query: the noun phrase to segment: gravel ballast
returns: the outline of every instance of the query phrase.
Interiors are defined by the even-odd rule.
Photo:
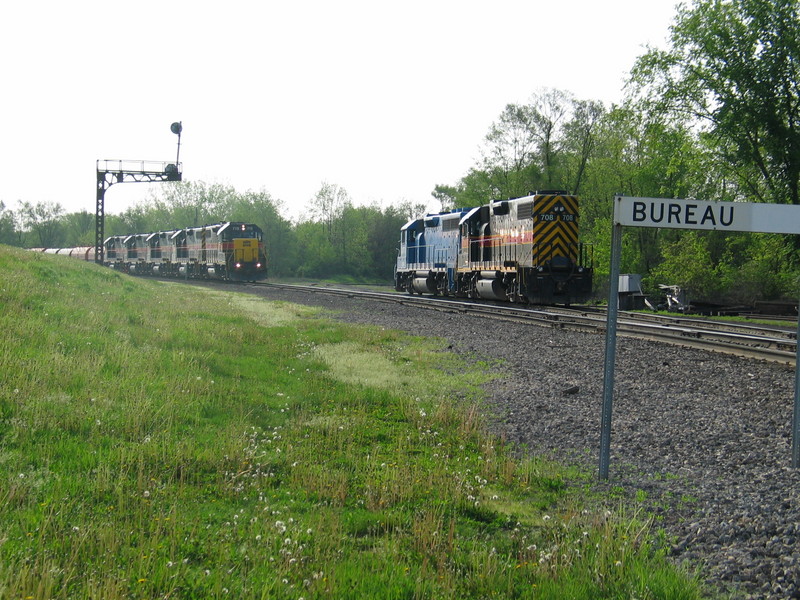
[[[800,473],[791,467],[791,431],[794,391],[794,370],[790,367],[622,337],[618,338],[609,482],[598,482],[597,487],[644,499],[671,542],[671,559],[695,567],[715,589],[735,592],[734,598],[800,599]],[[454,352],[503,361],[505,375],[487,386],[489,411],[497,433],[537,451],[587,465],[597,474],[605,344],[604,335],[519,324],[340,296],[306,293],[268,287],[247,289],[266,298],[320,306],[337,311],[334,317],[348,322],[363,323],[446,339]]]

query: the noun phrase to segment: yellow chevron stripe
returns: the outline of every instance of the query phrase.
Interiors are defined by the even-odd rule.
[[[561,235],[557,233],[552,234],[554,235],[545,236],[541,236],[534,239],[534,243],[545,244],[552,244],[571,245],[576,245],[576,241],[572,238]]]
[[[576,196],[546,195],[548,196],[537,196],[534,207],[534,213],[536,214],[549,211],[550,210],[559,203],[563,204],[568,213],[578,215],[578,200]]]
[[[553,223],[549,223],[533,228],[534,241],[545,239],[555,236],[562,236],[566,239],[575,243],[578,241],[578,228],[576,224],[572,223],[566,223],[557,222]]]

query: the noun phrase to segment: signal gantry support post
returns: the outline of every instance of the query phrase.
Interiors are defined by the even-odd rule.
[[[171,131],[178,136],[178,152],[175,163],[148,161],[97,160],[95,251],[95,262],[102,265],[104,261],[104,216],[105,193],[108,188],[115,183],[136,182],[161,182],[165,181],[176,182],[182,181],[182,167],[179,161],[180,143],[180,137],[182,130],[182,122],[176,122],[171,125]]]
[[[182,181],[181,163],[176,164],[163,162],[108,160],[97,160],[97,194],[96,217],[95,254],[97,264],[104,264],[104,200],[106,191],[112,184],[130,182],[145,182]]]

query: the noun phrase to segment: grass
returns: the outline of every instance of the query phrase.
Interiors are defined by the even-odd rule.
[[[613,511],[568,482],[577,471],[536,457],[520,458],[484,429],[479,407],[481,384],[490,378],[484,364],[463,365],[436,340],[335,323],[309,308],[185,286],[130,278],[91,264],[0,247],[0,588],[0,598],[124,598],[585,598],[694,599],[703,595],[698,580],[668,563],[646,516],[621,506]]]

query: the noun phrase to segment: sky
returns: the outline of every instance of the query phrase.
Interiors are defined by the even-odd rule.
[[[431,194],[436,184],[455,184],[479,159],[482,140],[507,103],[526,103],[538,90],[557,89],[608,105],[622,101],[625,77],[647,46],[665,48],[677,0],[403,0],[227,0],[223,2],[172,0],[125,2],[31,0],[4,4],[0,30],[0,200],[13,209],[21,202],[57,202],[67,211],[95,211],[97,160],[175,161],[178,139],[170,130],[171,122],[183,122],[180,153],[184,181],[229,185],[240,191],[264,191],[282,202],[290,218],[302,217],[323,182],[344,187],[355,204],[391,205],[406,200],[439,209]],[[147,198],[156,184],[128,183],[111,186],[105,196],[106,214],[119,213]]]

